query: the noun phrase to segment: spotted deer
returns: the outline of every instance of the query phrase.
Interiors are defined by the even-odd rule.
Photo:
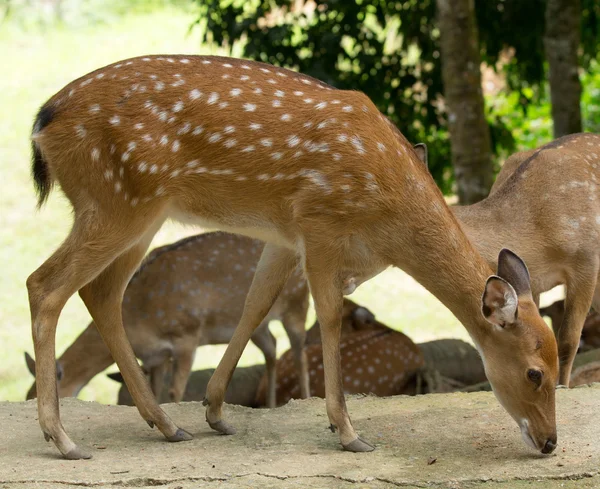
[[[36,361],[39,422],[44,434],[68,458],[90,457],[68,437],[60,420],[56,388],[55,333],[59,314],[69,296],[78,291],[123,375],[142,417],[172,441],[188,440],[192,436],[176,425],[157,404],[125,334],[121,316],[122,293],[156,232],[167,218],[245,235],[266,241],[238,326],[208,386],[205,401],[208,426],[221,433],[233,434],[236,430],[223,419],[223,400],[229,379],[249,339],[270,308],[299,262],[303,269],[321,326],[328,418],[344,449],[357,452],[374,450],[372,445],[358,436],[350,421],[343,394],[339,344],[343,296],[391,265],[404,269],[438,298],[460,319],[480,350],[497,397],[520,426],[526,440],[538,450],[548,453],[556,446],[555,389],[557,370],[556,341],[534,306],[526,265],[508,249],[499,253],[497,274],[471,244],[410,144],[362,92],[336,90],[318,80],[280,67],[232,58],[175,55],[139,57],[108,65],[69,83],[42,106],[32,127],[33,173],[41,206],[56,181],[73,207],[73,228],[61,247],[27,279]]]
[[[190,237],[153,250],[129,283],[125,291],[122,308],[123,322],[127,336],[135,353],[149,374],[153,393],[157,397],[162,393],[165,373],[172,369],[169,396],[170,401],[181,402],[198,346],[226,343],[230,340],[243,310],[244,301],[264,243],[243,236],[214,232]],[[303,350],[308,302],[308,289],[300,270],[295,270],[277,300],[251,339],[262,352],[265,358],[268,388],[265,403],[271,407],[275,407],[275,379],[276,343],[268,328],[269,320],[281,320],[290,339],[294,366],[301,396],[308,397],[308,377],[306,359]],[[112,355],[101,338],[95,326],[92,322],[58,360],[58,397],[74,396],[95,376],[113,363]],[[36,397],[36,384],[27,393],[27,400]],[[27,362],[30,372],[35,375],[35,365],[30,357]]]
[[[377,321],[371,311],[344,298],[340,346],[344,393],[349,394],[372,394],[380,397],[413,393],[414,389],[411,383],[425,364],[424,358],[418,346],[402,333],[394,330]],[[317,321],[308,331],[305,351],[307,356],[310,381],[310,395],[325,398],[325,387],[323,367],[323,352],[320,340],[320,326]],[[295,363],[291,351],[286,351],[276,363],[277,374],[276,403],[281,406],[292,399],[301,397]],[[268,396],[268,379],[264,375],[258,387],[256,405],[264,405]]]
[[[600,271],[600,197],[598,184],[600,176],[600,136],[588,133],[564,136],[536,149],[516,154],[507,159],[488,197],[481,202],[468,206],[453,206],[453,211],[465,233],[487,262],[493,264],[498,251],[504,247],[515,250],[526,260],[531,276],[531,288],[535,302],[539,305],[539,295],[559,285],[565,285],[566,293],[564,318],[560,327],[553,326],[557,336],[560,374],[559,383],[568,387],[574,358],[578,348],[585,319],[591,306],[600,311],[600,289],[597,284]]]

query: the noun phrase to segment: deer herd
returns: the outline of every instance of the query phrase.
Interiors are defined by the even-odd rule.
[[[370,311],[343,298],[389,266],[401,268],[439,299],[463,324],[478,351],[496,397],[520,428],[524,441],[538,452],[551,453],[557,445],[555,390],[558,384],[567,385],[589,307],[599,308],[600,238],[600,136],[583,133],[560,138],[535,150],[513,155],[506,161],[488,198],[474,205],[449,207],[428,171],[426,147],[411,144],[362,92],[337,90],[316,79],[267,64],[222,56],[140,56],[103,67],[70,83],[42,105],[32,129],[33,175],[41,207],[56,182],[73,207],[73,227],[62,245],[27,279],[35,356],[26,360],[36,380],[27,397],[36,397],[42,434],[68,459],[90,458],[90,454],[73,442],[64,429],[59,414],[58,396],[74,396],[97,374],[115,362],[142,417],[172,442],[192,439],[159,406],[156,396],[166,388],[170,401],[182,400],[197,346],[227,342],[227,348],[205,391],[206,421],[213,430],[230,436],[236,429],[222,416],[225,394],[241,354],[251,339],[264,354],[266,369],[256,395],[268,407],[312,395],[324,397],[330,425],[345,450],[361,452],[375,449],[353,429],[343,396],[351,391],[387,395],[404,393],[412,375],[424,365],[423,355],[409,338],[380,324]],[[77,291],[94,320],[57,361],[54,334],[62,307]],[[198,235],[152,251],[139,267],[157,230],[169,219],[222,231]],[[540,294],[562,283],[567,293],[558,323],[549,328],[538,312]],[[268,321],[281,320],[292,348],[278,361]],[[319,324],[305,333],[310,290]]]

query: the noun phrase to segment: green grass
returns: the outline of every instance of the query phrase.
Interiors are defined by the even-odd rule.
[[[114,18],[111,22],[24,31],[22,27],[8,23],[0,25],[0,49],[4,68],[0,83],[0,170],[3,185],[0,194],[0,261],[3,265],[0,275],[0,347],[3,357],[0,367],[0,400],[22,400],[32,379],[25,367],[23,351],[32,351],[29,314],[25,284],[26,277],[48,257],[66,235],[71,223],[70,207],[58,190],[53,193],[47,206],[37,213],[30,175],[29,131],[37,108],[56,91],[69,81],[91,70],[125,57],[153,53],[206,53],[211,51],[200,45],[198,31],[187,35],[189,25],[195,20],[195,14],[180,8],[159,5],[155,11],[143,11]],[[367,306],[385,323],[405,332],[418,342],[443,337],[467,338],[466,332],[448,310],[409,277],[398,270],[388,270],[361,287],[351,298]],[[73,297],[62,312],[57,334],[57,353],[61,353],[89,322],[89,316],[78,297]],[[117,385],[100,374],[82,392],[80,398],[108,403],[115,402]],[[216,366],[225,346],[202,347],[198,352],[195,368]],[[169,224],[157,235],[154,245],[166,243],[199,230]],[[261,353],[251,344],[242,359],[242,365],[262,362]],[[278,349],[280,353],[289,347],[280,324],[271,328],[279,339]]]

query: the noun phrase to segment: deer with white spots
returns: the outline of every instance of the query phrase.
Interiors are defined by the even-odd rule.
[[[162,393],[165,374],[170,371],[169,401],[181,402],[198,346],[227,343],[231,338],[242,314],[245,298],[250,286],[264,243],[243,236],[215,232],[193,236],[153,250],[133,277],[125,290],[122,308],[123,322],[127,335],[135,353],[149,374],[152,391],[157,398]],[[265,402],[268,407],[275,407],[275,382],[276,342],[268,327],[269,320],[280,320],[289,336],[300,396],[306,398],[309,394],[307,363],[303,350],[308,302],[308,286],[298,268],[292,275],[261,325],[254,333],[251,339],[264,355],[268,388]],[[78,392],[95,376],[114,363],[111,354],[92,322],[57,361],[59,397],[77,396]],[[27,400],[36,397],[36,383],[27,393]],[[28,369],[35,375],[34,360],[27,356]]]
[[[344,298],[340,346],[344,390],[345,394],[372,394],[380,397],[412,393],[414,390],[411,384],[417,374],[425,365],[424,357],[419,348],[412,340],[402,333],[394,330],[377,321],[371,311]],[[310,395],[325,398],[325,386],[323,368],[323,353],[320,337],[320,327],[317,321],[307,333],[306,353],[310,379]],[[290,399],[301,398],[295,364],[292,352],[288,350],[276,363],[277,377],[276,399],[277,405],[286,404]],[[264,405],[269,393],[268,376],[263,376],[257,392],[257,405]]]
[[[501,248],[508,247],[517,252],[527,262],[531,278],[531,288],[535,302],[539,304],[539,295],[559,285],[565,285],[566,295],[564,314],[560,325],[552,323],[558,342],[560,384],[568,386],[574,359],[578,349],[585,320],[590,308],[600,311],[600,245],[600,135],[586,133],[564,136],[536,149],[514,154],[505,162],[488,198],[473,205],[451,207],[464,231],[490,266]],[[537,378],[546,371],[540,366],[535,369]],[[425,153],[421,153],[422,160],[426,159]]]
[[[124,331],[121,314],[123,292],[157,230],[169,218],[255,237],[266,242],[237,328],[206,391],[206,420],[219,433],[233,434],[236,430],[223,419],[223,401],[228,381],[250,337],[262,321],[299,262],[312,293],[322,332],[327,414],[333,430],[338,430],[342,446],[349,451],[371,451],[374,447],[356,434],[345,406],[340,365],[339,342],[343,296],[391,265],[405,270],[442,301],[464,325],[481,351],[498,398],[540,451],[551,452],[556,445],[555,388],[557,369],[556,341],[539,314],[530,292],[528,272],[522,260],[507,250],[499,254],[497,275],[470,243],[411,145],[362,92],[337,90],[317,80],[291,71],[255,62],[218,57],[146,56],[111,64],[68,84],[41,107],[33,127],[33,172],[41,206],[56,181],[72,205],[75,217],[71,233],[54,254],[27,279],[36,359],[39,422],[47,440],[52,439],[65,458],[89,457],[68,437],[60,421],[56,388],[55,332],[60,311],[70,296],[78,291],[125,379],[142,417],[173,442],[191,438],[158,407]],[[533,367],[545,373],[541,379],[526,376]]]

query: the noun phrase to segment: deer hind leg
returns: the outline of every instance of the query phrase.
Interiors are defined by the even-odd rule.
[[[301,312],[288,312],[284,315],[282,323],[290,340],[290,343],[297,375],[299,380],[300,394],[303,399],[310,397],[310,384],[308,370],[308,361],[304,347],[306,338],[306,319],[307,307]]]
[[[598,264],[588,267],[590,274],[573,276],[568,278],[566,285],[565,310],[562,323],[557,333],[560,372],[559,383],[568,387],[574,359],[580,343],[583,326],[593,300],[598,270]]]
[[[116,229],[118,225],[96,212],[89,212],[84,209],[75,213],[75,220],[70,234],[56,252],[29,277],[27,281],[32,323],[32,333],[37,364],[36,377],[39,422],[46,440],[52,439],[64,457],[71,459],[90,458],[91,456],[72,442],[64,430],[60,419],[56,378],[55,343],[55,334],[59,315],[68,298],[96,277],[121,253],[139,238],[143,230],[138,229],[138,235],[132,225],[127,231]]]
[[[255,330],[262,322],[280,293],[298,261],[293,251],[268,243],[264,248],[256,270],[254,278],[245,302],[243,314],[223,357],[207,386],[204,403],[207,407],[206,414],[206,420],[212,428],[224,434],[235,434],[235,429],[222,420],[222,407],[226,390],[234,370],[244,349]]]
[[[174,442],[192,439],[190,434],[177,427],[160,407],[141,368],[138,363],[123,326],[122,315],[122,302],[124,290],[147,250],[151,240],[160,225],[153,225],[141,239],[120,256],[96,278],[80,290],[80,295],[93,318],[99,332],[118,366],[129,391],[140,414],[152,428],[155,424],[170,442]]]
[[[195,339],[185,337],[175,346],[173,358],[173,371],[169,393],[170,401],[180,403],[184,396],[189,377],[191,372],[196,352],[196,344]]]
[[[252,342],[259,348],[265,357],[265,361],[267,380],[267,386],[266,405],[268,408],[272,408],[276,407],[276,385],[277,381],[276,372],[276,340],[268,328],[268,323],[265,322],[261,324],[251,338]]]
[[[312,261],[308,252],[305,267],[308,281],[321,329],[325,384],[326,407],[332,431],[339,430],[340,441],[344,449],[353,452],[362,452],[375,450],[372,445],[359,437],[353,427],[346,406],[343,389],[340,350],[340,341],[343,305],[342,282],[331,262],[325,263],[320,260]]]

